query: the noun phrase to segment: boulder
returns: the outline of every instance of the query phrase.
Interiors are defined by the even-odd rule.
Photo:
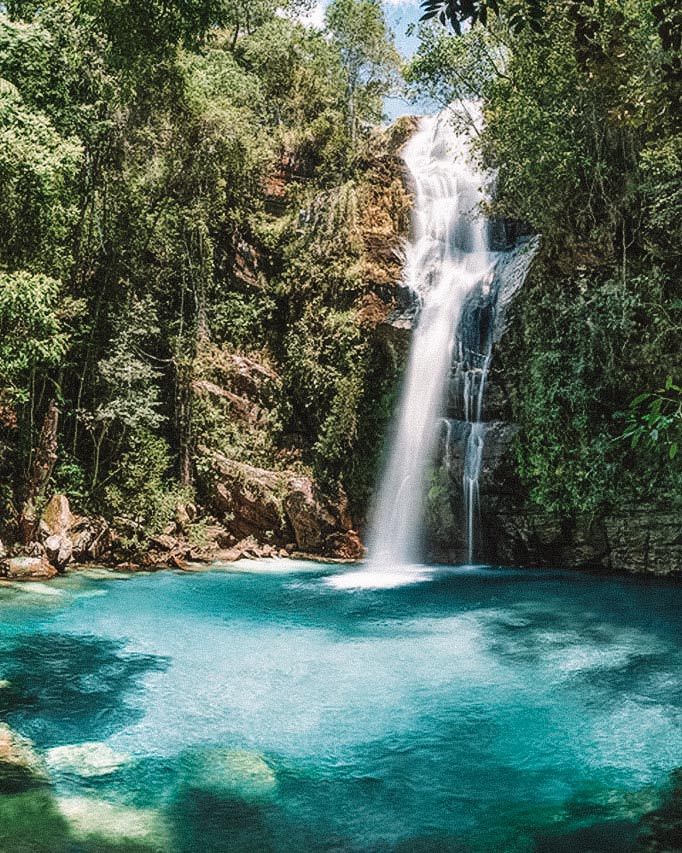
[[[15,580],[30,580],[34,579],[43,580],[53,578],[57,573],[57,569],[44,557],[16,556],[8,559],[4,562],[6,577]]]
[[[353,530],[349,530],[344,532],[332,534],[325,539],[324,546],[322,551],[323,555],[339,559],[352,561],[364,559],[366,550],[357,532]]]
[[[187,543],[168,534],[161,534],[150,539],[147,551],[143,560],[144,565],[150,567],[163,567],[168,566],[183,567],[185,562],[192,556],[192,548]]]
[[[235,545],[233,551],[246,555],[249,551],[263,557],[268,553],[276,554],[280,548],[292,543],[293,548],[305,553],[354,559],[363,550],[357,534],[353,531],[346,497],[341,491],[332,502],[321,495],[314,481],[309,477],[285,471],[273,471],[249,466],[203,448],[202,452],[210,458],[212,471],[208,486],[212,507],[239,545]],[[242,544],[246,541],[258,542],[259,546],[248,549]]]
[[[111,548],[111,532],[109,526],[105,520],[101,518],[76,517],[70,528],[70,535],[73,545],[73,559],[79,563],[102,560]]]
[[[47,505],[42,515],[40,522],[40,530],[47,538],[54,535],[61,536],[66,536],[73,525],[75,519],[71,512],[68,498],[62,494],[58,494],[53,496]]]
[[[60,572],[72,561],[80,563],[102,560],[111,548],[111,535],[107,522],[101,518],[92,518],[74,515],[71,511],[68,499],[64,494],[57,494],[52,497],[44,511],[39,524],[39,530],[47,558]]]
[[[74,521],[74,517],[71,512],[68,498],[61,493],[53,496],[47,505],[41,517],[38,528],[45,554],[50,563],[59,571],[63,571],[71,560],[73,552],[73,544],[69,534]]]
[[[284,509],[294,531],[297,547],[305,552],[316,553],[320,551],[326,537],[337,529],[339,521],[332,513],[329,508],[322,504],[315,493],[315,488],[311,478],[298,476],[289,478],[283,503]]]
[[[290,531],[283,510],[282,502],[286,489],[286,474],[258,468],[229,459],[221,454],[201,449],[211,460],[212,475],[209,486],[211,503],[218,516],[226,519],[226,526],[238,541],[252,536],[261,539],[269,532],[278,540]]]
[[[217,552],[216,557],[222,562],[234,562],[240,559],[256,559],[269,558],[279,556],[280,550],[275,546],[260,543],[252,536],[238,542],[231,547]]]
[[[0,723],[0,794],[15,794],[48,784],[48,779],[44,764],[36,753],[30,740],[19,735],[13,731],[4,723]]]
[[[54,534],[48,537],[44,543],[45,551],[47,558],[52,565],[59,571],[63,570],[72,559],[73,549],[73,544],[70,538],[65,535]]]
[[[278,386],[280,379],[271,367],[247,357],[232,353],[229,357],[230,361],[232,384],[238,392],[250,399],[260,399],[272,392],[272,388]]]

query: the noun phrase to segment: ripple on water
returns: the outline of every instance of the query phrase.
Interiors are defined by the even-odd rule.
[[[357,579],[357,570],[340,572],[337,566],[281,561],[289,571],[262,561],[250,570],[135,576],[124,584],[98,577],[58,583],[64,594],[49,603],[9,590],[23,605],[0,620],[1,677],[0,712],[18,730],[33,737],[46,756],[62,803],[59,820],[79,851],[93,853],[98,832],[112,850],[118,842],[173,853],[236,851],[427,851],[583,850],[594,839],[629,838],[643,813],[655,808],[660,784],[682,759],[681,692],[677,675],[682,658],[682,589],[621,581],[480,569],[424,569],[424,578],[395,586],[334,589],[329,579]],[[111,840],[126,823],[133,834]]]

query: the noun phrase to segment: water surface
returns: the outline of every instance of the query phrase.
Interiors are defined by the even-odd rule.
[[[280,561],[192,575],[169,573],[110,580],[76,575],[51,585],[0,590],[0,678],[10,683],[0,690],[0,718],[31,738],[47,759],[66,828],[62,850],[86,853],[107,849],[189,851],[461,851],[636,850],[639,816],[655,808],[671,771],[682,765],[682,588],[672,582],[482,568],[430,569],[413,574],[411,583],[384,588],[348,588],[329,582],[339,567]],[[109,847],[124,822],[149,826],[125,845]],[[0,828],[0,850],[31,850],[29,843],[13,848]],[[78,752],[56,748],[95,743]]]

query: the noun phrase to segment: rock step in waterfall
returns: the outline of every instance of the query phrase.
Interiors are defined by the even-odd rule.
[[[423,118],[403,154],[415,188],[411,238],[406,247],[405,284],[414,294],[419,306],[388,460],[378,492],[369,541],[368,575],[389,577],[420,562],[425,493],[438,446],[444,444],[445,460],[449,453],[449,441],[438,441],[444,426],[451,437],[451,416],[465,422],[466,443],[462,492],[466,523],[465,537],[468,563],[473,562],[477,538],[478,488],[486,427],[483,421],[484,396],[493,345],[503,332],[505,309],[517,289],[521,286],[534,252],[532,241],[509,252],[491,252],[488,235],[491,225],[480,210],[490,178],[477,168],[470,155],[470,132],[456,129],[453,110],[446,110],[438,115]],[[480,121],[477,105],[466,103],[463,107],[473,126]],[[352,585],[360,580],[356,576],[339,579],[339,585]]]

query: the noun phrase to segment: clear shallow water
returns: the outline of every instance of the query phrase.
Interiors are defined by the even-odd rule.
[[[193,575],[166,573],[111,580],[73,576],[45,588],[0,589],[0,677],[10,684],[0,690],[0,718],[31,739],[48,759],[63,813],[77,829],[93,815],[101,822],[58,848],[81,853],[106,849],[92,838],[116,835],[118,823],[146,823],[133,846],[105,848],[189,853],[224,851],[536,851],[635,850],[638,817],[657,806],[659,789],[682,760],[682,587],[672,583],[560,573],[463,568],[430,570],[409,584],[382,588],[339,588],[339,567],[281,561]],[[87,759],[54,748],[84,743],[99,743],[89,752],[119,756],[106,771],[93,773]],[[13,850],[0,828],[0,851]]]

